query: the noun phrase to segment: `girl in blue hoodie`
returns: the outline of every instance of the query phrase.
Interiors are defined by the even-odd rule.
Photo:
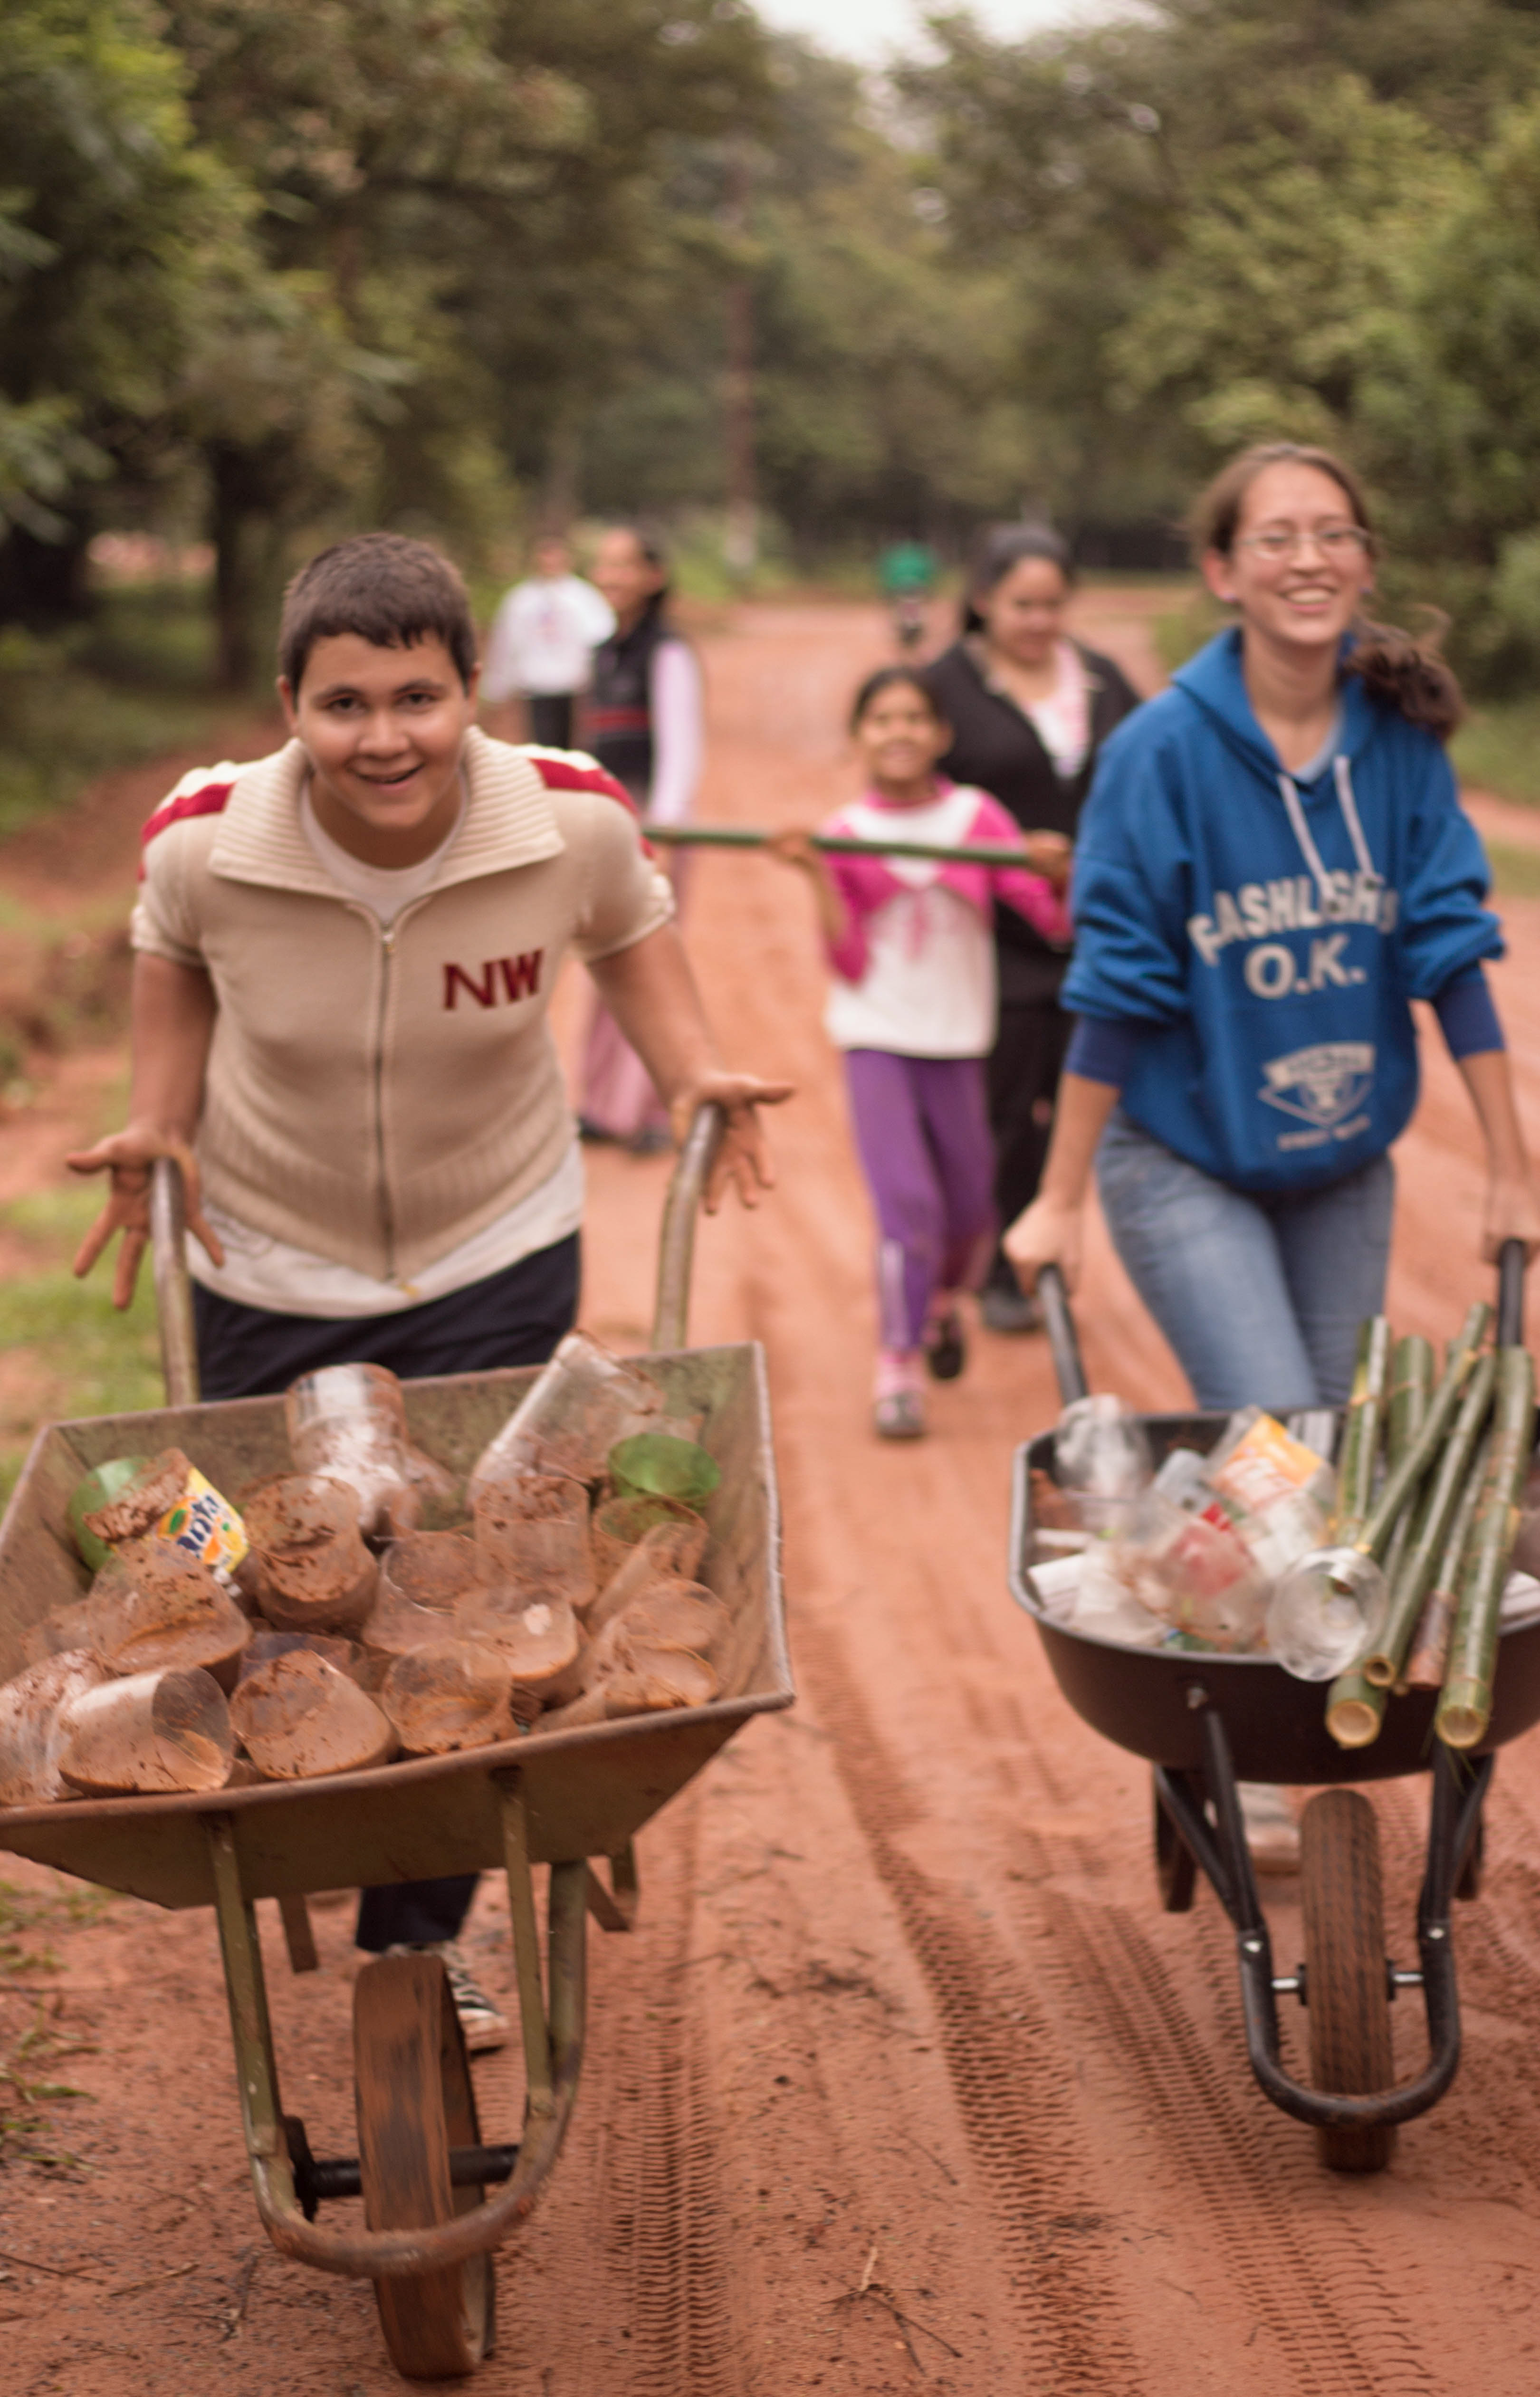
[[[1275,443],[1236,459],[1200,502],[1194,528],[1206,583],[1239,617],[1109,739],[1080,824],[1075,868],[1076,951],[1062,1002],[1077,1017],[1042,1189],[1004,1243],[1026,1288],[1050,1260],[1077,1277],[1083,1198],[1094,1162],[1103,1208],[1120,1256],[1206,1409],[1257,1401],[1290,1410],[1346,1399],[1359,1323],[1383,1303],[1395,1189],[1388,1150],[1414,1110],[1418,1078],[1413,999],[1429,1001],[1470,1092],[1489,1159],[1483,1255],[1512,1235],[1535,1243],[1540,1217],[1483,961],[1503,953],[1480,840],[1461,807],[1443,743],[1461,712],[1454,678],[1432,651],[1362,618],[1373,574],[1374,537],[1356,478],[1327,451]]]

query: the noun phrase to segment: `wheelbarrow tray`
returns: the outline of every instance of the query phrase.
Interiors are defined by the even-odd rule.
[[[497,1776],[516,1768],[527,1811],[531,1863],[620,1855],[635,1833],[753,1715],[786,1707],[795,1697],[784,1635],[778,1512],[763,1353],[755,1343],[648,1357],[677,1413],[703,1413],[701,1440],[722,1468],[722,1482],[704,1508],[712,1534],[703,1576],[733,1616],[719,1699],[711,1704],[546,1734],[539,1731],[490,1747],[334,1776],[187,1795],[129,1797],[0,1811],[0,1848],[172,1908],[215,1900],[207,1817],[226,1817],[233,1828],[241,1887],[248,1899],[459,1874],[502,1864],[504,1851]],[[181,1446],[213,1483],[233,1495],[255,1480],[291,1469],[281,1398],[230,1401],[54,1424],[40,1429],[0,1531],[0,1680],[21,1669],[24,1633],[55,1606],[78,1599],[89,1583],[69,1531],[68,1499],[84,1474],[112,1455]],[[402,1386],[414,1441],[450,1471],[464,1475],[534,1378],[534,1369],[429,1378]]]
[[[1034,1621],[1061,1692],[1077,1713],[1104,1737],[1169,1771],[1200,1771],[1206,1755],[1199,1690],[1223,1715],[1237,1774],[1243,1780],[1306,1787],[1391,1778],[1426,1771],[1434,1761],[1437,1690],[1412,1689],[1388,1705],[1378,1739],[1366,1748],[1345,1750],[1328,1734],[1324,1721],[1327,1684],[1300,1681],[1269,1658],[1173,1650],[1133,1650],[1056,1623],[1043,1612],[1027,1576],[1051,1552],[1038,1549],[1032,1511],[1031,1471],[1053,1472],[1053,1435],[1050,1431],[1019,1447],[1013,1459],[1010,1582],[1013,1597]],[[1540,1722],[1540,1620],[1502,1635],[1489,1733],[1474,1755],[1486,1755]],[[1152,1415],[1143,1418],[1157,1466],[1173,1446],[1207,1451],[1216,1445],[1230,1417],[1222,1413]]]

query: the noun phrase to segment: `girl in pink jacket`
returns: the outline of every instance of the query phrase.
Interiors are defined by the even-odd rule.
[[[883,1438],[910,1439],[924,1433],[923,1378],[954,1379],[965,1361],[958,1297],[984,1270],[993,1236],[993,1158],[982,1065],[995,1039],[997,1000],[992,903],[1004,901],[1054,944],[1069,945],[1068,845],[1058,834],[1024,835],[1003,806],[978,789],[950,784],[934,768],[953,738],[921,674],[898,665],[875,672],[859,690],[850,729],[870,784],[864,797],[828,820],[824,834],[960,847],[980,844],[1021,850],[1021,867],[820,853],[804,832],[783,835],[775,850],[811,879],[834,978],[824,1024],[845,1059],[853,1130],[878,1224],[877,1282],[881,1332],[874,1396],[875,1428]]]

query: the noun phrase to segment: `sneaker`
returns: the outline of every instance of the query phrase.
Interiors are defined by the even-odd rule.
[[[957,1379],[965,1368],[967,1350],[962,1320],[957,1304],[948,1302],[927,1322],[923,1345],[926,1366],[931,1378],[939,1383]]]
[[[498,2050],[508,2042],[510,2023],[478,1985],[457,1943],[448,1941],[416,1945],[397,1945],[385,1951],[391,1954],[417,1953],[437,1956],[445,1965],[454,2003],[468,2053],[478,2054]]]
[[[979,1309],[982,1323],[992,1332],[1011,1335],[1026,1334],[1040,1330],[1042,1322],[1041,1309],[1037,1295],[1000,1284],[989,1284],[980,1293]]]
[[[623,1143],[628,1153],[635,1158],[650,1158],[669,1152],[676,1146],[670,1131],[663,1125],[645,1126]]]
[[[884,1350],[878,1357],[874,1393],[873,1423],[878,1437],[890,1440],[913,1440],[922,1437],[926,1428],[917,1354]]]
[[[1279,1790],[1271,1785],[1242,1782],[1238,1787],[1248,1847],[1255,1872],[1269,1875],[1285,1875],[1298,1871],[1300,1857],[1300,1828]]]

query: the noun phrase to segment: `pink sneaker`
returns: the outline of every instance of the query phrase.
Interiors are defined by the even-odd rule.
[[[883,1349],[878,1355],[874,1384],[874,1426],[878,1437],[891,1440],[913,1440],[923,1436],[925,1429],[921,1354]]]

